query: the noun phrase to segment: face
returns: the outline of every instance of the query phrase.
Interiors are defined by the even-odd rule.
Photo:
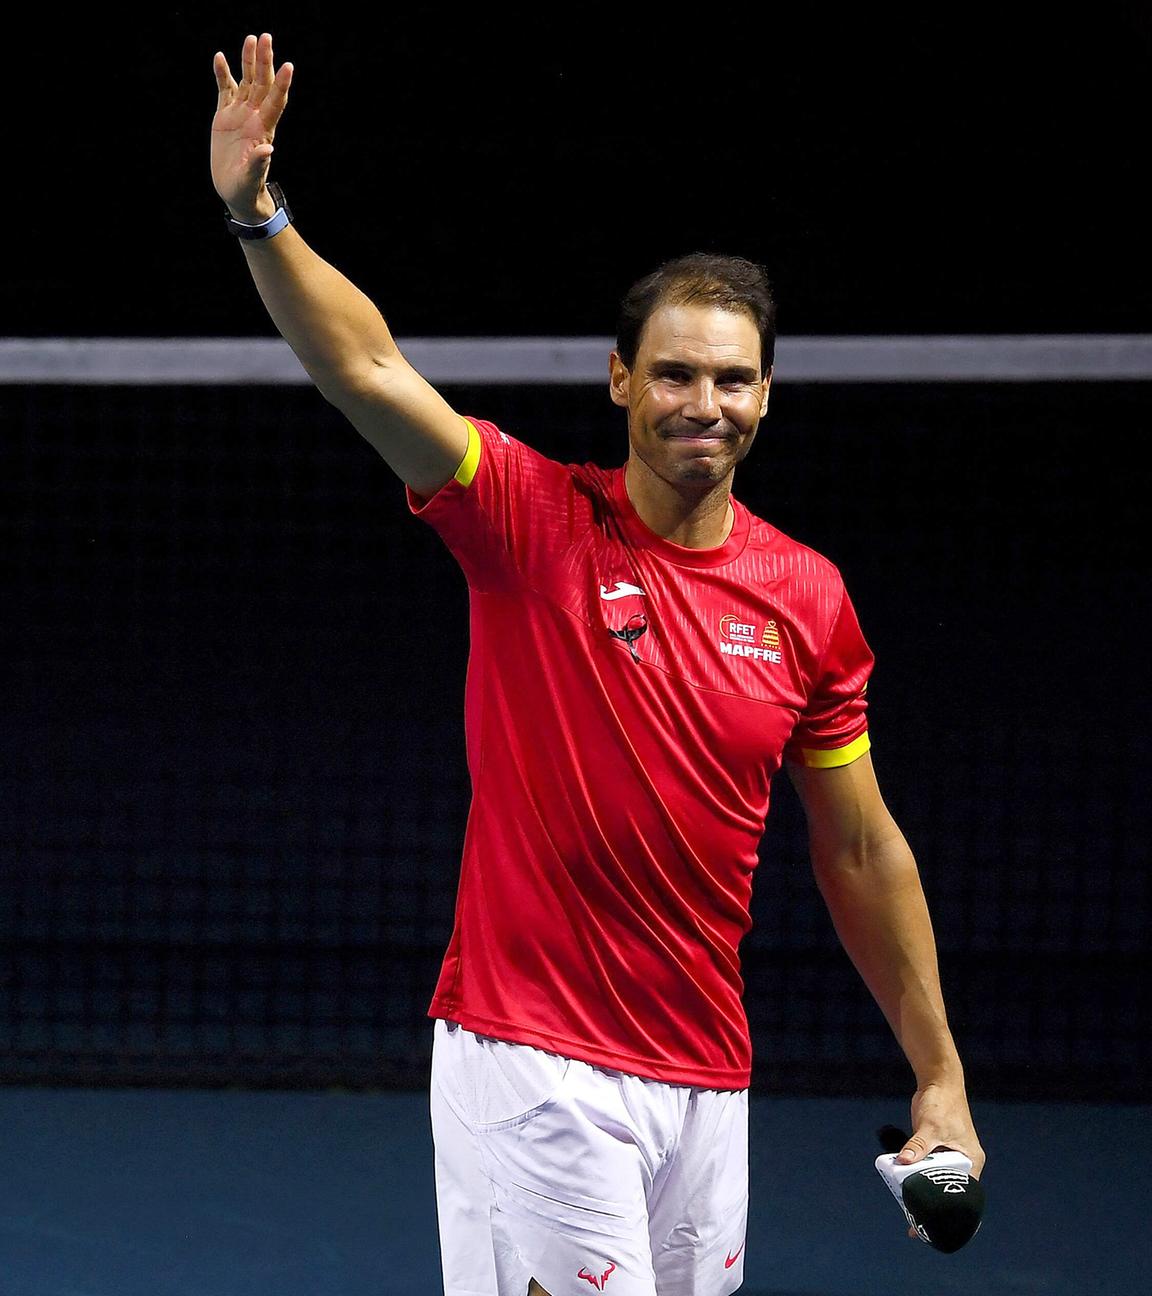
[[[610,357],[610,391],[613,402],[628,409],[630,452],[668,484],[679,487],[696,483],[703,488],[728,478],[751,447],[760,420],[766,412],[771,373],[760,379],[760,337],[754,321],[748,315],[702,304],[659,306],[649,317],[643,329],[633,370],[629,371],[615,350]]]

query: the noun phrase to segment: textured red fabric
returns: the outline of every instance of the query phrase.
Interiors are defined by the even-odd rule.
[[[749,899],[773,778],[785,757],[801,759],[801,748],[843,748],[866,731],[864,688],[873,662],[837,570],[828,560],[788,538],[733,499],[734,523],[726,543],[709,551],[680,547],[652,533],[635,512],[625,490],[623,468],[555,463],[482,419],[470,419],[483,440],[479,466],[468,487],[454,479],[427,501],[407,490],[408,508],[436,529],[466,574],[470,592],[470,647],[465,708],[467,757],[473,787],[452,937],[428,1015],[456,1020],[470,1030],[662,1081],[721,1089],[747,1088],[752,1060],[737,946],[750,925]]]

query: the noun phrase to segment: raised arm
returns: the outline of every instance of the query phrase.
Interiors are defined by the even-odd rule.
[[[405,483],[421,496],[431,496],[455,475],[468,447],[467,425],[445,400],[402,356],[378,308],[348,279],[309,248],[292,224],[269,239],[240,241],[258,291],[275,324],[325,398],[341,410]],[[218,101],[211,134],[211,173],[216,190],[238,221],[255,225],[273,216],[276,207],[266,185],[275,131],[285,107],[294,69],[285,62],[274,72],[271,34],[245,38],[241,56],[242,81],[236,83],[223,52],[214,54]]]
[[[912,1104],[913,1133],[901,1155],[905,1162],[917,1161],[940,1144],[963,1152],[972,1160],[974,1176],[980,1177],[985,1159],[969,1111],[961,1063],[947,1021],[939,978],[935,942],[919,874],[912,852],[881,798],[869,753],[846,765],[827,769],[786,766],[807,814],[813,873],[842,943],[888,1021],[916,1075],[917,1089]]]

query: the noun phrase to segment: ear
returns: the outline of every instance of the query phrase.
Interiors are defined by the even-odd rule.
[[[760,417],[763,418],[766,414],[770,389],[774,368],[770,367],[763,381],[763,392],[760,411]]]
[[[625,365],[618,352],[613,350],[609,358],[609,380],[610,394],[612,402],[627,409],[629,402],[630,372]]]

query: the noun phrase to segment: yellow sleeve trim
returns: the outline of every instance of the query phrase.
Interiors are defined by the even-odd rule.
[[[463,459],[454,475],[455,479],[465,487],[469,486],[474,477],[478,467],[481,455],[482,441],[479,433],[475,426],[468,420],[464,419],[469,431],[468,445]]]
[[[834,768],[849,764],[861,756],[871,748],[869,733],[865,731],[850,743],[842,747],[828,750],[802,749],[803,763],[807,768]]]

